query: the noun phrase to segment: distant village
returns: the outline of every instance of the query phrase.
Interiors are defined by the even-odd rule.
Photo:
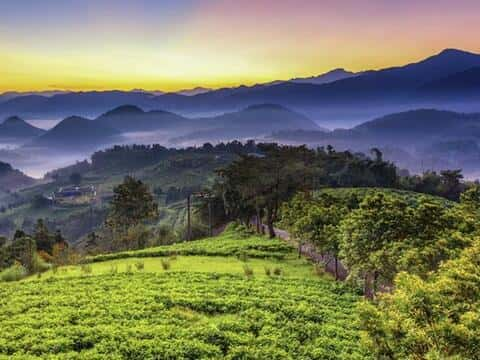
[[[58,204],[67,203],[76,203],[80,202],[85,203],[93,201],[97,195],[97,191],[95,186],[91,185],[85,186],[77,186],[61,187],[56,191],[51,194],[48,198],[53,202]]]

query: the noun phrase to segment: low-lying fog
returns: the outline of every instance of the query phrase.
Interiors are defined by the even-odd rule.
[[[0,144],[0,161],[8,162],[15,168],[34,178],[41,178],[49,171],[73,164],[78,161],[89,159],[93,152],[113,146],[114,144],[105,144],[83,151],[69,151],[62,149],[39,149],[23,148],[21,144]],[[120,140],[115,141],[115,144],[153,144],[157,143],[167,147],[179,147],[197,145],[203,145],[192,142],[172,143],[168,140],[178,135],[177,133],[161,131],[147,131],[143,132],[133,132],[123,134]],[[29,120],[31,124],[45,129],[49,129],[57,124],[59,120]]]

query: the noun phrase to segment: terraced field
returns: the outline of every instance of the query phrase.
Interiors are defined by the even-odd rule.
[[[63,268],[16,283],[0,284],[0,358],[11,359],[243,359],[356,359],[367,358],[360,350],[359,334],[356,324],[356,304],[359,298],[351,289],[313,271],[313,266],[303,259],[297,259],[293,250],[281,242],[259,237],[246,237],[230,232],[221,237],[166,247],[140,251],[141,257],[133,251],[127,256],[108,259],[94,258],[95,262],[75,267]],[[165,256],[173,248],[180,254]],[[213,248],[221,249],[223,256],[214,253]],[[269,257],[270,252],[282,256]]]

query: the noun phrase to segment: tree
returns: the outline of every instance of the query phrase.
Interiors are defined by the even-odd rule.
[[[425,280],[402,271],[396,278],[394,292],[381,295],[376,305],[365,303],[359,307],[362,328],[368,336],[365,342],[376,358],[389,359],[476,359],[480,358],[480,282],[480,240],[476,238],[472,246],[464,250],[461,256],[442,265],[436,274]]]
[[[98,242],[99,238],[97,234],[94,232],[92,232],[88,234],[87,239],[85,244],[85,248],[88,254],[94,254],[95,250],[97,249],[99,245]]]
[[[146,221],[155,219],[158,215],[158,206],[148,188],[143,182],[130,176],[126,176],[123,183],[114,188],[113,200],[111,201],[109,214],[107,220],[107,225],[118,235],[122,236],[126,234],[130,228],[138,225]]]
[[[38,219],[35,225],[34,230],[33,237],[35,240],[38,249],[46,252],[51,253],[54,242],[54,237],[49,231],[45,224],[43,219]]]
[[[259,156],[243,156],[218,173],[222,180],[217,188],[222,190],[221,196],[225,201],[225,209],[248,225],[254,215],[259,222],[263,215],[271,238],[275,236],[274,224],[278,219],[281,204],[289,199],[299,190],[306,190],[311,188],[311,178],[308,166],[313,160],[314,152],[304,147],[279,146],[275,144],[261,144],[257,146],[263,153]]]
[[[366,297],[374,298],[379,280],[387,284],[391,283],[397,271],[398,260],[412,227],[411,212],[406,202],[399,198],[378,193],[366,196],[358,208],[350,213],[342,222],[340,226],[340,254],[350,273],[350,278],[361,278],[364,282],[364,292]]]
[[[442,187],[443,196],[451,200],[458,200],[462,189],[460,181],[463,179],[463,175],[461,174],[461,170],[445,170],[441,171]]]
[[[32,200],[32,207],[35,209],[40,209],[47,208],[51,203],[51,201],[42,195],[37,194],[37,195],[34,196]]]
[[[17,261],[25,267],[30,275],[36,271],[37,259],[37,249],[35,241],[31,236],[26,235],[15,238],[9,249],[10,265]]]
[[[81,184],[83,178],[81,174],[77,172],[75,172],[71,174],[69,178],[71,183],[77,186]]]
[[[304,241],[314,245],[317,250],[326,258],[332,258],[335,263],[335,277],[338,281],[339,232],[338,225],[348,212],[348,208],[338,199],[332,197],[327,194],[323,194],[315,198],[302,193],[296,195],[294,198],[282,207],[282,225],[289,230],[299,243],[299,250]]]

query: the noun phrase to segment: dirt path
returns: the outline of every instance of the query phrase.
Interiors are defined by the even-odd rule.
[[[345,280],[348,275],[348,272],[344,265],[338,260],[335,266],[335,258],[329,254],[323,255],[317,252],[312,244],[305,243],[300,246],[300,254],[317,263],[321,263],[325,264],[325,271],[335,276],[335,267],[337,267],[337,276],[339,280]],[[284,230],[275,228],[276,236],[290,243],[298,248],[298,242],[291,238],[290,234]]]

